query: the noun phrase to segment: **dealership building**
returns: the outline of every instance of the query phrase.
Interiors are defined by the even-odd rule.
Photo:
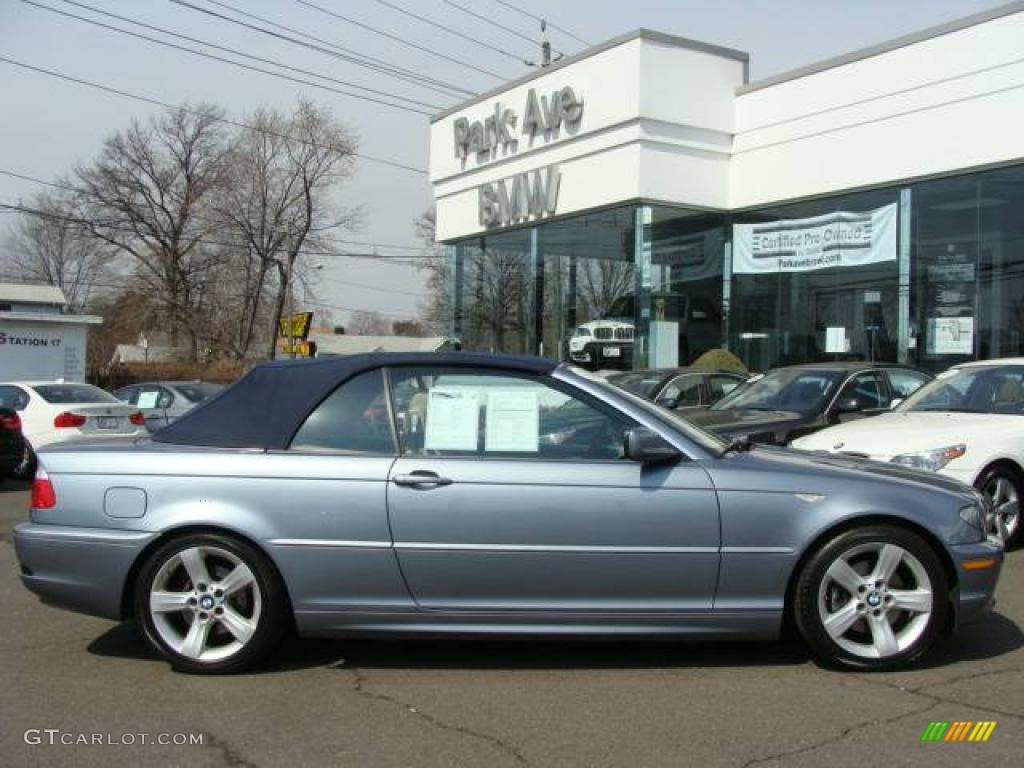
[[[447,245],[449,334],[467,349],[534,353],[607,367],[620,361],[637,367],[683,365],[708,348],[726,346],[756,370],[797,362],[838,359],[899,361],[935,371],[965,360],[1024,355],[1024,1],[1015,3],[759,81],[749,82],[747,53],[647,30],[625,34],[481,95],[432,118],[430,174],[437,206],[437,239]]]

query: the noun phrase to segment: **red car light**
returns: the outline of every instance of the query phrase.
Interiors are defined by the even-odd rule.
[[[129,416],[129,420],[133,425],[140,426],[144,426],[146,421],[143,412],[135,412]]]
[[[45,471],[40,468],[36,473],[31,490],[30,505],[31,509],[50,509],[56,507],[56,498],[55,491],[52,484]]]
[[[54,428],[65,428],[80,427],[86,424],[87,418],[86,416],[69,412],[62,412],[54,418]]]
[[[0,416],[0,429],[5,429],[13,431],[20,431],[22,428],[22,423],[17,413],[13,414]]]

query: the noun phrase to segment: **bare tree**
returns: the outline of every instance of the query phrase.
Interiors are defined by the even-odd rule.
[[[3,256],[3,271],[15,279],[42,282],[61,288],[72,310],[79,311],[86,305],[112,257],[110,250],[103,242],[90,235],[72,215],[73,209],[65,195],[46,192],[35,195],[31,206],[40,213],[23,215],[12,227]]]
[[[217,263],[220,253],[204,244],[216,225],[210,213],[217,196],[222,190],[225,168],[225,145],[220,110],[209,105],[167,112],[143,125],[138,122],[108,139],[94,164],[76,169],[80,190],[75,197],[76,207],[91,233],[133,260],[138,281],[158,299],[173,339],[181,332],[187,333],[194,357],[203,320],[206,298],[203,293],[211,266]]]
[[[391,334],[391,325],[384,316],[374,311],[360,310],[352,313],[346,328],[346,332],[352,335],[372,335],[377,336]]]
[[[436,243],[436,208],[432,208],[419,216],[414,223],[416,235],[423,243],[424,247],[423,257],[417,261],[417,268],[426,276],[427,297],[420,307],[421,322],[425,329],[439,335],[450,334],[451,300],[450,294],[451,288],[448,266],[444,257],[444,248]]]
[[[635,269],[632,263],[608,259],[584,259],[580,266],[577,279],[580,302],[590,319],[596,319],[606,317],[615,301],[622,297],[630,294],[634,291]]]
[[[251,127],[242,129],[229,152],[230,181],[217,199],[217,212],[244,248],[236,286],[245,290],[246,298],[238,315],[237,348],[241,355],[248,355],[263,308],[269,323],[265,349],[273,357],[279,322],[286,309],[287,300],[304,267],[300,259],[303,247],[331,249],[330,231],[351,228],[356,214],[336,210],[329,199],[337,184],[351,173],[356,140],[327,110],[303,99],[289,116],[272,109],[259,110],[244,121]]]

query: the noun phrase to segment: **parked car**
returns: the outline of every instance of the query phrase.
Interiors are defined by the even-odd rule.
[[[705,408],[717,402],[746,381],[748,377],[732,372],[684,367],[664,369],[645,369],[613,374],[606,381],[672,410],[688,410],[696,408]]]
[[[168,381],[148,382],[130,385],[114,391],[115,397],[137,407],[144,414],[146,427],[151,431],[159,429],[174,421],[200,403],[224,389],[222,385],[193,380],[194,381]]]
[[[568,342],[570,358],[574,363],[593,370],[604,368],[628,369],[632,362],[634,335],[634,327],[632,323],[616,320],[607,319],[592,321],[582,324],[575,329]]]
[[[1024,357],[967,363],[953,367],[914,394],[893,412],[867,422],[839,426],[793,442],[795,448],[856,455],[940,473],[974,486],[985,494],[1005,525],[1009,544],[1016,545],[1023,541],[1020,511],[1024,488]]]
[[[37,451],[44,446],[56,443],[87,438],[138,437],[146,434],[143,415],[135,408],[125,404],[103,390],[88,384],[57,381],[0,382],[0,402],[14,410],[19,417],[25,442],[21,461],[14,471],[14,476],[22,478],[31,477],[35,471]]]
[[[851,669],[883,669],[917,660],[938,637],[990,608],[1004,549],[980,493],[948,478],[890,464],[728,443],[689,424],[673,413],[572,367],[537,358],[460,353],[380,354],[266,363],[163,430],[140,442],[50,445],[41,452],[28,521],[15,527],[13,537],[23,583],[49,603],[115,619],[136,617],[149,643],[182,671],[221,672],[243,669],[269,654],[287,626],[306,636],[515,633],[710,638],[774,638],[789,617],[819,659]]]
[[[16,410],[6,406],[0,399],[0,482],[7,478],[12,477],[24,458],[25,447],[20,418]]]
[[[754,377],[706,410],[686,414],[693,423],[729,438],[745,438],[756,443],[785,445],[794,439],[834,424],[863,418],[884,412],[932,379],[929,374],[909,367],[886,363],[836,362],[808,364],[775,369],[762,376]]]

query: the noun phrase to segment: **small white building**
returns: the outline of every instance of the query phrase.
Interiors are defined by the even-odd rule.
[[[50,285],[0,283],[0,380],[50,379],[63,378],[70,381],[85,381],[87,326],[103,323],[99,316],[65,314],[67,301],[61,289]]]

